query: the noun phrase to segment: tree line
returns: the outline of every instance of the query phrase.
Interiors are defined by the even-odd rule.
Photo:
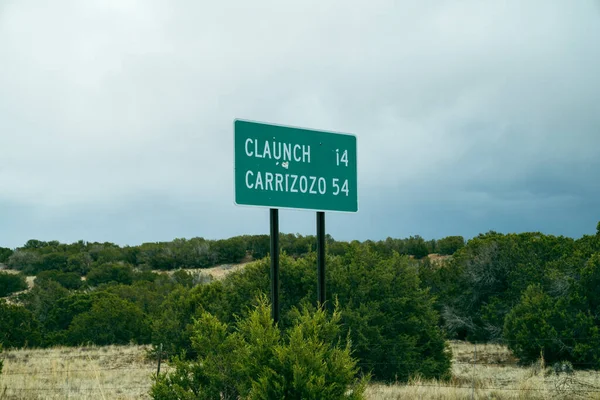
[[[29,275],[36,275],[44,271],[57,271],[85,276],[93,269],[105,264],[118,263],[146,270],[165,270],[206,268],[220,264],[237,263],[249,259],[261,259],[270,252],[270,242],[269,235],[243,235],[221,240],[209,240],[199,237],[189,239],[179,238],[169,242],[144,243],[138,246],[121,246],[108,242],[103,243],[80,241],[70,244],[61,243],[57,241],[42,241],[34,239],[27,241],[23,246],[13,249],[0,247],[0,263]],[[383,241],[368,241],[364,243],[387,255],[395,252],[420,258],[432,253],[452,254],[458,249],[464,246],[464,238],[460,236],[452,236],[436,240],[427,241],[418,235],[403,239],[388,238]],[[283,253],[297,257],[316,250],[316,239],[315,235],[280,234],[280,248]],[[358,241],[348,242],[335,240],[327,234],[327,245],[329,254],[344,254],[352,243],[361,243]]]

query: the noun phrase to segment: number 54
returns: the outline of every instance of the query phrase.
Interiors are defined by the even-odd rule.
[[[338,183],[340,179],[336,178],[333,178],[333,184],[334,190],[333,195],[337,196],[340,192],[340,191],[345,193],[347,197],[349,194],[348,184],[348,180],[346,178],[344,181],[342,185],[341,190]]]

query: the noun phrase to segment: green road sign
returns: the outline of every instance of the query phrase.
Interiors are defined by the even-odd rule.
[[[234,192],[235,204],[276,208],[306,209],[323,211],[358,212],[357,174],[357,141],[354,135],[320,131],[254,122],[236,119],[234,123]]]

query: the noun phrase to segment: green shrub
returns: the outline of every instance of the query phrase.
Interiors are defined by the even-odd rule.
[[[142,281],[151,282],[155,282],[160,276],[160,274],[150,271],[136,271],[133,276],[133,282],[138,282]]]
[[[134,272],[131,266],[126,264],[125,265],[117,263],[106,263],[92,269],[87,276],[87,283],[92,286],[97,286],[106,283],[113,283],[131,285],[134,277]]]
[[[600,366],[600,335],[599,328],[595,324],[596,318],[585,309],[583,300],[574,295],[555,298],[543,291],[540,285],[530,285],[524,293],[520,303],[516,305],[506,317],[505,321],[504,334],[509,349],[524,363],[536,362],[542,352],[546,362],[551,363],[562,361],[571,361],[573,365],[588,368]]]
[[[452,255],[457,251],[465,246],[465,239],[461,236],[448,236],[437,241],[438,253],[446,255]]]
[[[89,253],[77,253],[68,257],[67,261],[66,272],[74,272],[82,276],[86,275],[90,270],[93,261]]]
[[[69,290],[66,289],[57,282],[52,280],[42,280],[29,291],[24,294],[20,298],[24,307],[33,314],[35,318],[41,325],[45,329],[52,320],[52,314],[55,309],[57,304],[64,298],[69,296]]]
[[[35,318],[34,314],[23,307],[18,305],[9,304],[0,299],[0,342],[7,348],[30,346],[38,346],[41,342],[41,329],[39,321]]]
[[[530,284],[539,283],[546,290],[553,286],[560,292],[563,280],[555,283],[551,277],[553,273],[570,274],[577,263],[569,261],[564,263],[566,256],[576,254],[574,240],[563,236],[544,235],[538,232],[514,234],[500,234],[492,231],[469,240],[466,246],[456,251],[449,262],[442,268],[437,268],[433,276],[427,277],[431,281],[438,282],[435,289],[438,300],[438,309],[442,313],[445,329],[450,338],[479,342],[501,340],[506,315],[520,300],[522,294]]]
[[[11,255],[13,254],[13,250],[9,249],[11,248],[6,248],[0,247],[0,263],[6,263]]]
[[[581,296],[586,298],[590,311],[596,315],[600,315],[600,253],[594,253],[581,269],[580,272],[580,276],[578,288]]]
[[[434,299],[427,290],[421,288],[415,261],[395,253],[390,257],[382,257],[364,246],[356,246],[351,248],[344,259],[334,258],[328,259],[328,292],[336,295],[343,306],[341,311],[344,330],[351,335],[355,356],[360,359],[363,370],[373,373],[374,379],[385,381],[406,381],[417,375],[427,379],[444,379],[450,376],[451,354],[442,331],[438,326],[439,316],[434,309]]]
[[[27,285],[25,277],[21,274],[12,274],[8,273],[0,272],[0,297],[5,297],[13,293],[27,289],[28,285]]]
[[[368,378],[357,378],[357,361],[352,358],[349,344],[342,346],[340,332],[340,312],[336,309],[330,318],[325,311],[318,310],[312,314],[305,309],[295,312],[296,316],[293,325],[283,333],[274,325],[270,315],[270,307],[265,297],[261,297],[256,307],[244,318],[239,318],[232,328],[209,313],[203,313],[194,324],[191,340],[198,355],[197,360],[190,362],[175,358],[174,362],[175,372],[158,376],[151,390],[152,397],[159,399],[211,399],[215,398],[234,399],[240,398],[255,399],[362,399]]]
[[[88,312],[99,297],[107,296],[107,293],[101,291],[87,292],[79,292],[75,291],[66,296],[57,298],[53,303],[44,322],[46,337],[46,345],[60,345],[69,344],[67,338],[68,328],[75,317],[81,314]]]
[[[121,299],[114,295],[109,294],[95,299],[90,310],[77,315],[72,320],[67,333],[68,341],[74,345],[79,345],[90,343],[98,345],[121,344],[127,344],[132,341],[140,344],[148,342],[150,337],[148,322],[145,315],[139,307],[129,301]]]
[[[159,307],[152,321],[152,342],[156,347],[160,342],[164,344],[165,351],[171,354],[178,354],[185,352],[188,357],[196,357],[196,352],[192,346],[190,338],[195,318],[199,318],[203,312],[208,312],[217,317],[224,322],[232,315],[227,306],[229,302],[221,281],[215,281],[206,285],[198,285],[191,289],[182,286],[178,286],[172,289]]]
[[[10,255],[6,263],[10,268],[22,271],[24,273],[30,275],[34,275],[38,272],[40,265],[41,256],[32,250],[25,250],[17,249]]]
[[[39,268],[41,271],[56,270],[66,270],[67,266],[68,255],[63,252],[51,252],[53,253],[44,254],[41,258]]]
[[[74,272],[64,272],[56,270],[50,270],[46,271],[43,271],[37,274],[35,281],[36,284],[38,284],[45,280],[51,280],[59,283],[59,284],[67,289],[79,289],[82,285],[82,281],[80,275]]]

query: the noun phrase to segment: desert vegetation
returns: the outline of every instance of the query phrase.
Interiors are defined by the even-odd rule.
[[[198,238],[130,247],[82,242],[67,244],[30,240],[21,248],[0,250],[1,261],[14,271],[0,274],[4,296],[0,301],[0,342],[5,350],[5,374],[12,352],[103,346],[141,346],[151,361],[162,347],[165,363],[174,369],[144,387],[155,398],[185,397],[198,398],[199,393],[231,393],[235,397],[264,398],[285,392],[290,398],[308,396],[336,381],[343,391],[331,391],[331,399],[346,396],[418,396],[427,387],[432,398],[468,398],[475,396],[510,398],[527,393],[530,397],[557,392],[595,396],[600,358],[600,299],[600,223],[597,234],[576,239],[533,232],[510,234],[487,232],[465,242],[460,236],[427,241],[419,237],[343,243],[327,237],[327,304],[323,311],[316,308],[316,242],[312,236],[282,235],[281,276],[281,318],[276,327],[267,317],[268,302],[256,304],[257,299],[269,299],[269,272],[268,235],[244,236],[214,242]],[[294,359],[289,347],[293,337],[303,337],[294,348],[307,347],[306,355],[317,355],[328,368],[338,365],[332,360],[345,360],[335,372],[320,370],[315,359]],[[275,387],[265,386],[270,373],[293,367],[293,372]],[[249,370],[246,366],[253,351],[261,353],[261,369]],[[264,348],[253,348],[255,340],[270,342],[277,352],[264,352]],[[182,376],[194,372],[201,387],[185,383]],[[460,343],[473,345],[472,357],[466,362]],[[501,349],[495,364],[489,362],[490,352],[494,345]],[[318,331],[328,323],[335,335]],[[215,336],[230,346],[217,346]],[[290,386],[290,380],[304,383]],[[310,348],[317,340],[321,347]],[[301,326],[314,326],[308,332]]]
[[[163,399],[211,399],[215,398],[234,399],[271,399],[275,398],[296,399],[363,399],[368,377],[357,378],[357,360],[351,356],[351,343],[341,344],[340,325],[341,315],[337,306],[329,319],[324,310],[293,309],[294,316],[288,330],[281,332],[270,317],[271,310],[265,296],[261,296],[253,309],[249,310],[248,315],[235,321],[233,330],[206,311],[193,323],[191,341],[197,357],[191,362],[175,357],[173,373],[160,375],[152,389],[152,397]]]

